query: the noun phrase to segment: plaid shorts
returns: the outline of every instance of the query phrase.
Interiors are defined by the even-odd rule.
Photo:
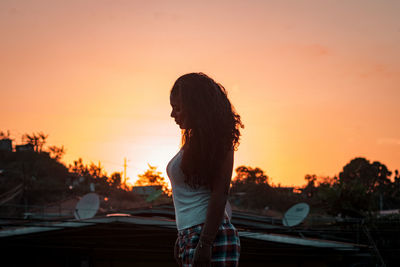
[[[225,217],[219,228],[218,232],[212,246],[211,266],[216,267],[238,266],[240,253],[240,241],[237,229],[230,222],[229,218]],[[179,256],[182,261],[182,267],[191,267],[195,249],[199,240],[203,224],[199,224],[179,231],[178,234]]]

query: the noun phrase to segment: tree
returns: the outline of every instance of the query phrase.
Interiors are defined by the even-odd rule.
[[[55,146],[51,146],[49,147],[48,148],[49,152],[51,156],[52,157],[56,160],[58,161],[63,157],[66,152],[64,148],[64,146],[59,147]]]
[[[313,197],[315,193],[317,190],[316,185],[317,177],[314,173],[314,175],[310,175],[308,173],[305,177],[305,179],[307,182],[307,184],[303,190],[303,194],[307,197],[309,198]]]
[[[78,158],[80,159],[74,161],[72,166],[70,163],[69,167],[70,171],[76,174],[77,175],[81,176],[85,176],[85,175],[89,174],[89,169],[87,165],[83,164],[83,162],[82,158]]]
[[[386,191],[391,185],[390,177],[391,173],[384,164],[377,161],[371,163],[364,158],[359,157],[352,160],[343,167],[343,171],[339,173],[339,177],[336,183],[329,188],[325,188],[320,193],[324,192],[326,201],[329,201],[330,207],[330,211],[333,213],[339,213],[343,216],[347,215],[353,217],[364,217],[369,213],[378,210],[380,207],[379,203],[383,203],[382,198],[387,195]]]
[[[114,188],[119,188],[121,187],[122,175],[120,172],[116,172],[112,173],[110,177],[108,179],[109,185]]]
[[[364,158],[355,158],[343,168],[343,171],[339,175],[339,182],[347,188],[350,188],[356,184],[364,187],[366,193],[375,193],[379,191],[382,192],[383,188],[391,182],[390,177],[392,173],[388,170],[386,166],[377,161],[373,162],[372,164]]]
[[[49,157],[49,155],[44,153],[0,153],[0,168],[5,170],[7,175],[2,176],[2,181],[3,190],[6,192],[9,186],[13,187],[17,184],[22,184],[24,189],[21,195],[14,198],[15,202],[12,204],[25,204],[27,209],[29,205],[43,205],[61,199],[67,195],[67,185],[71,175],[68,173],[68,169],[62,164]]]
[[[400,198],[400,174],[398,170],[396,168],[395,173],[394,180],[391,187],[391,195],[392,197],[399,196],[399,200]]]
[[[36,133],[38,134],[32,133],[31,135],[27,134],[24,134],[22,137],[22,141],[33,145],[34,149],[34,151],[39,152],[39,153],[42,152],[44,144],[46,143],[46,139],[48,138],[48,135],[46,135],[42,132]]]
[[[0,131],[0,139],[10,139],[10,132],[8,129],[7,132]]]
[[[74,193],[80,194],[88,192],[91,183],[95,184],[96,192],[106,195],[109,195],[112,188],[110,185],[109,180],[110,179],[107,175],[100,163],[97,165],[93,163],[93,162],[89,165],[84,164],[82,158],[80,158],[72,163],[73,165],[69,164],[69,170],[74,174],[72,180],[73,185],[74,183]]]
[[[245,166],[240,166],[236,168],[236,175],[232,181],[231,194],[233,198],[233,203],[246,209],[262,209],[266,206],[271,204],[271,200],[272,192],[271,188],[268,183],[268,176],[259,168],[253,168]]]
[[[268,183],[268,176],[264,174],[263,170],[257,167],[253,169],[254,168],[243,166],[241,166],[235,169],[237,174],[235,178],[232,180],[237,183],[248,183],[261,184],[269,186]]]
[[[167,182],[166,182],[164,177],[161,176],[161,172],[157,171],[157,167],[149,165],[148,163],[149,169],[144,172],[146,173],[140,174],[138,175],[139,179],[135,182],[135,186],[143,186],[158,185],[162,186],[162,188],[163,192],[169,195],[171,194],[171,191],[168,186]]]
[[[101,165],[100,160],[98,164],[99,165],[97,165],[92,162],[91,163],[88,169],[90,175],[94,178],[100,178],[106,176],[107,176],[102,166]]]

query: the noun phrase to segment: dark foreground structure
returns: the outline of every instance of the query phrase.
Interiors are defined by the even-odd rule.
[[[79,221],[72,219],[67,219],[51,221],[39,219],[23,220],[1,220],[2,226],[0,232],[1,266],[23,266],[64,267],[68,266],[91,267],[158,266],[177,266],[173,257],[173,247],[177,234],[172,207],[165,206],[149,209],[126,211],[122,214],[109,214],[99,215],[91,219]],[[240,266],[376,266],[376,259],[368,246],[322,239],[318,238],[307,238],[295,232],[288,232],[284,234],[276,233],[283,227],[278,220],[268,220],[263,217],[234,212],[232,221],[239,230],[242,248]]]

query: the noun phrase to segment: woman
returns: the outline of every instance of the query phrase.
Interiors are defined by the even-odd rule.
[[[240,117],[234,110],[228,98],[224,87],[203,73],[192,73],[184,75],[177,79],[170,93],[170,101],[172,108],[171,116],[182,130],[182,139],[181,150],[172,158],[167,167],[167,171],[172,187],[178,235],[175,246],[175,258],[180,266],[238,266],[240,250],[240,242],[237,230],[230,222],[225,207],[227,201],[232,173],[234,153],[239,143],[240,128],[243,128]]]

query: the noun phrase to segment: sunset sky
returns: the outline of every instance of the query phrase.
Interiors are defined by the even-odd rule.
[[[101,163],[109,174],[115,171],[122,171],[124,156],[128,159],[127,175],[133,180],[147,169],[147,163],[154,165],[165,174],[166,165],[179,149],[180,130],[170,117],[169,92],[174,82],[180,75],[190,72],[204,72],[225,86],[229,97],[245,124],[240,146],[235,156],[235,166],[244,165],[263,168],[272,183],[286,185],[304,185],[304,175],[336,176],[351,159],[361,156],[371,161],[380,161],[392,171],[400,167],[400,0],[387,0],[307,1],[303,0],[247,1],[133,1],[129,0],[109,1],[1,0],[0,5],[0,130],[10,131],[15,144],[21,144],[21,134],[43,131],[49,135],[48,144],[66,147],[67,152],[62,161],[68,164],[81,157],[85,163]]]

